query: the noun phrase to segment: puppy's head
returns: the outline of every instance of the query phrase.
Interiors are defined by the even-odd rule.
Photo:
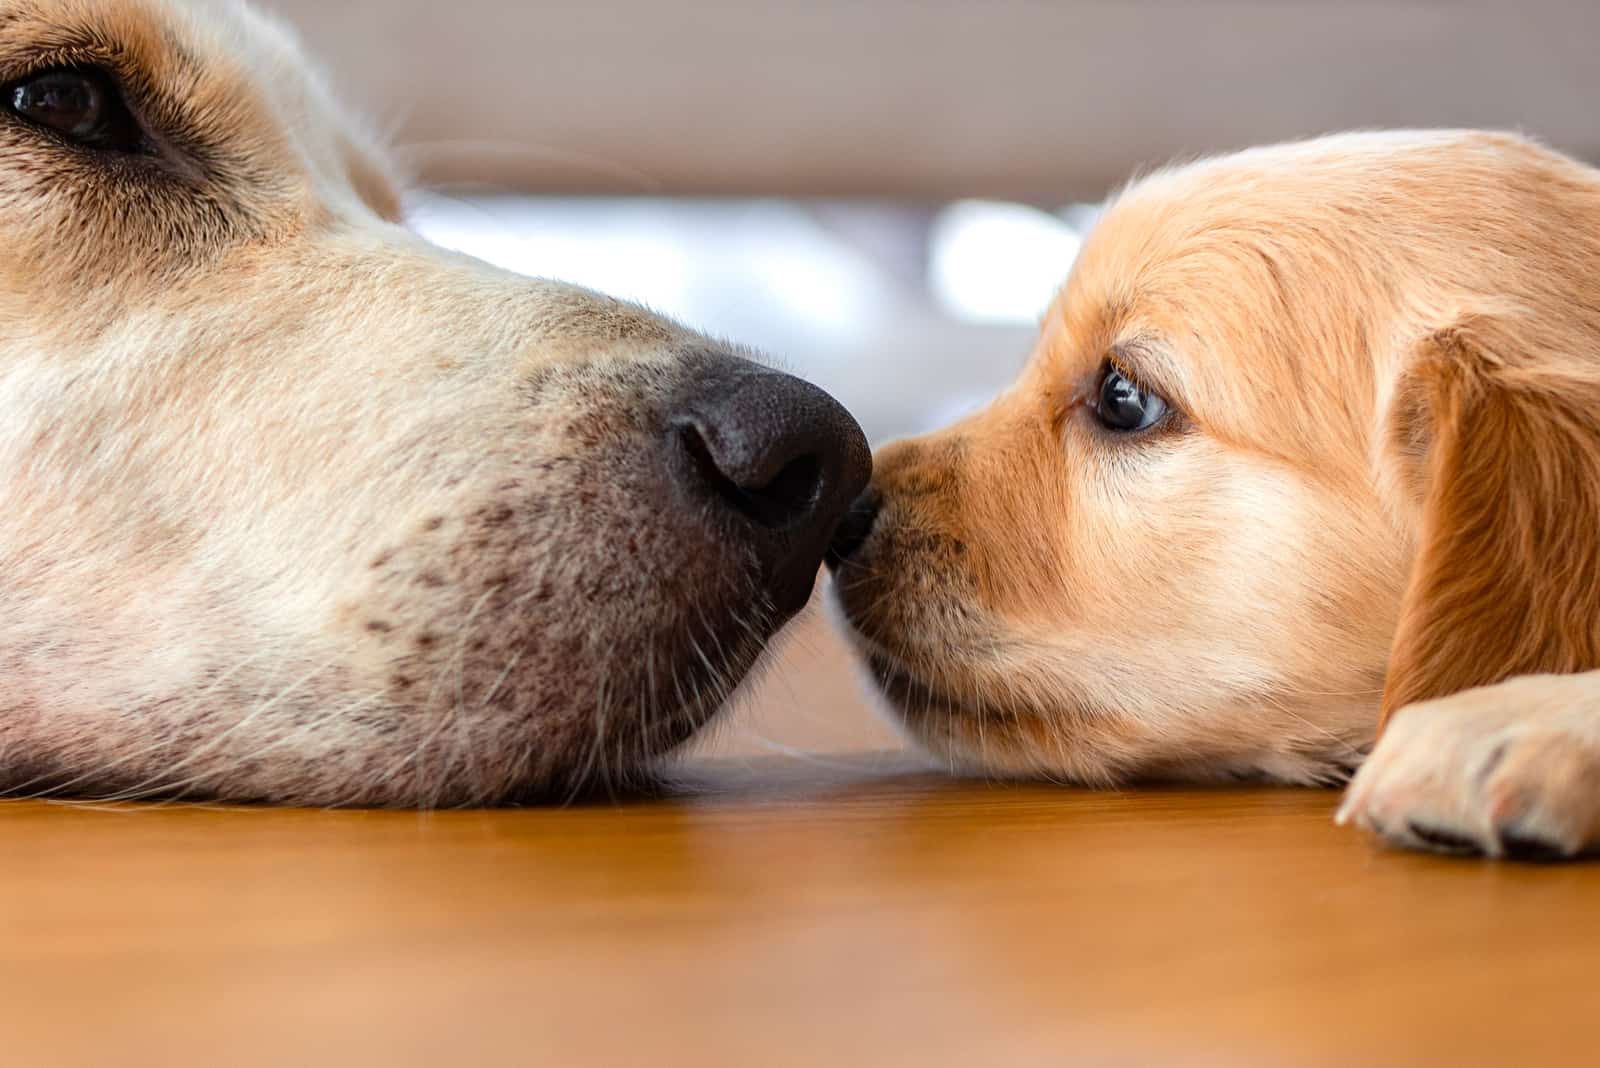
[[[869,457],[856,425],[826,396],[643,310],[553,282],[530,282],[428,247],[396,224],[399,198],[384,162],[277,26],[234,5],[133,0],[28,0],[0,11],[0,664],[0,785],[16,791],[187,793],[320,803],[466,803],[627,775],[704,723],[810,591],[832,523],[865,481]]]
[[[1372,743],[1380,709],[1526,671],[1596,665],[1596,402],[1600,397],[1600,182],[1588,169],[1514,138],[1455,132],[1345,136],[1245,153],[1159,174],[1133,185],[1104,213],[1049,315],[1022,379],[986,410],[944,431],[883,449],[872,486],[835,550],[837,600],[864,660],[895,712],[917,737],[956,764],[1106,783],[1135,776],[1258,775],[1309,783],[1338,777]]]

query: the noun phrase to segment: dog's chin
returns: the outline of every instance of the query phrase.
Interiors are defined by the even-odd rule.
[[[783,611],[768,610],[754,620],[731,612],[719,627],[676,635],[676,654],[616,668],[617,692],[631,691],[639,696],[635,701],[616,704],[604,697],[568,718],[580,725],[566,743],[568,762],[509,787],[504,797],[488,800],[506,803],[539,803],[650,792],[662,786],[670,757],[713,725],[739,694],[763,673],[775,641],[798,609]]]
[[[527,727],[521,714],[503,716],[499,730],[509,750],[528,753],[526,763],[505,765],[474,782],[469,777],[448,787],[444,798],[406,795],[377,798],[383,805],[488,804],[545,804],[655,792],[672,755],[714,723],[749,679],[758,675],[775,639],[797,610],[745,605],[741,608],[703,606],[688,618],[640,625],[640,634],[615,642],[598,664],[574,665],[572,682],[552,692],[548,675],[540,679],[539,692],[517,702],[536,716]],[[538,737],[537,745],[528,745],[524,731]]]
[[[185,729],[148,740],[136,758],[109,758],[82,740],[43,751],[31,762],[11,762],[0,774],[0,796],[55,796],[92,801],[190,801],[365,808],[444,808],[557,803],[631,796],[656,790],[665,758],[713,723],[742,684],[759,672],[772,641],[794,613],[752,608],[732,591],[683,619],[654,618],[640,610],[635,631],[593,648],[593,656],[574,656],[562,675],[540,671],[519,678],[514,666],[529,659],[508,656],[485,691],[459,690],[460,678],[429,685],[410,702],[372,703],[348,685],[348,672],[335,671],[277,702],[294,721],[329,727],[327,736],[251,730],[250,709],[262,702],[262,695],[223,690],[185,708]],[[170,708],[131,709],[130,721],[175,712]],[[218,709],[242,709],[238,722],[217,727]]]

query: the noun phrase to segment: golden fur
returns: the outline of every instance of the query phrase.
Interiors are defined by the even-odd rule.
[[[401,193],[381,152],[307,65],[282,25],[226,0],[21,0],[0,7],[0,85],[53,69],[99,67],[119,81],[159,151],[135,158],[87,151],[6,113],[0,120],[0,786],[14,793],[199,795],[329,804],[464,804],[625,776],[696,729],[749,667],[776,623],[741,548],[706,517],[668,498],[656,415],[718,352],[711,342],[641,309],[555,282],[532,282],[431,247],[398,225]]]
[[[1296,783],[1342,782],[1375,744],[1382,714],[1395,719],[1353,787],[1343,815],[1399,843],[1434,848],[1572,854],[1600,838],[1600,674],[1600,627],[1600,173],[1512,135],[1447,131],[1354,134],[1255,150],[1161,172],[1132,184],[1105,211],[1044,323],[1036,351],[1018,383],[984,411],[943,431],[882,449],[873,483],[884,503],[870,537],[838,570],[837,602],[868,667],[911,732],[955,765],[1101,784],[1151,777],[1263,777]],[[1097,424],[1091,401],[1108,360],[1169,401],[1174,413],[1156,429],[1122,436]]]

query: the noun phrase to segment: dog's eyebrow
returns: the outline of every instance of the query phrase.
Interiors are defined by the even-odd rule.
[[[1116,341],[1110,348],[1111,356],[1134,380],[1158,393],[1168,402],[1188,411],[1186,379],[1172,353],[1171,347],[1159,338],[1147,333]]]
[[[186,86],[203,83],[207,65],[172,28],[151,20],[122,20],[109,29],[90,12],[73,19],[72,14],[51,21],[15,15],[0,20],[0,80],[8,81],[57,66],[101,65],[147,103],[164,103],[165,92],[174,86]]]
[[[148,136],[163,148],[162,159],[169,172],[197,186],[205,175],[220,170],[223,161],[215,147],[220,140],[201,123],[208,109],[195,107],[190,99],[194,86],[212,85],[211,97],[222,96],[216,73],[173,28],[152,20],[125,20],[108,28],[96,22],[89,13],[75,21],[69,18],[49,23],[17,17],[0,20],[0,84],[55,67],[99,66],[114,78],[121,93]]]

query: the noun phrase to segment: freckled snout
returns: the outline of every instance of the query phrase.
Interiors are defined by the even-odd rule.
[[[871,475],[871,454],[862,430],[846,410],[821,389],[798,379],[746,361],[729,359],[696,381],[669,422],[678,454],[675,469],[680,485],[695,500],[719,510],[730,533],[751,546],[762,568],[766,590],[779,612],[791,615],[806,602],[834,530]]]

